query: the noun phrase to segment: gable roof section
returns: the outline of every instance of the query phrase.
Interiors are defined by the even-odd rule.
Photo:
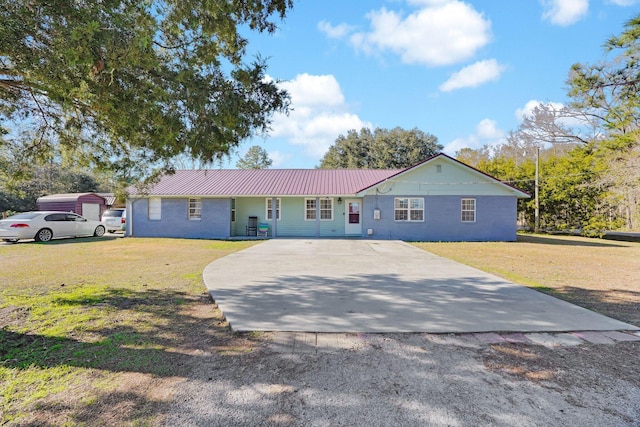
[[[250,169],[248,170],[179,170],[171,175],[163,175],[159,181],[149,189],[147,195],[158,196],[190,195],[195,196],[287,196],[352,195],[357,193],[359,189],[369,186],[373,183],[381,181],[390,176],[397,174],[399,170],[348,169],[340,170],[318,169]],[[136,195],[135,188],[130,188],[131,195]]]
[[[467,169],[485,178],[490,182],[497,185],[502,186],[506,189],[511,192],[519,198],[529,198],[532,196],[510,184],[501,181],[477,169],[459,161],[443,153],[439,153],[415,165],[403,170],[398,171],[392,175],[386,177],[379,181],[360,189],[357,193],[362,193],[377,185],[378,185],[386,181],[391,181],[434,160],[438,158],[443,158],[459,166]]]

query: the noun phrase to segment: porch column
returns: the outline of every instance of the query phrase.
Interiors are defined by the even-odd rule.
[[[277,235],[277,199],[276,197],[272,197],[272,214],[271,216],[273,221],[272,232],[272,238],[275,238]]]
[[[316,219],[315,223],[316,227],[316,237],[319,238],[320,236],[320,198],[316,197],[315,201],[316,211]]]

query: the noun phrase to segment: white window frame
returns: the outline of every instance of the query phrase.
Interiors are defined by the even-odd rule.
[[[149,197],[148,202],[148,219],[153,221],[157,221],[161,220],[162,203],[162,199],[159,197]]]
[[[270,207],[272,199],[273,198],[266,198],[265,201],[265,217],[267,221],[272,221],[271,206]],[[281,219],[281,200],[280,198],[276,198],[276,212],[277,220],[280,221]]]
[[[235,222],[236,220],[236,200],[235,198],[231,198],[231,222]]]
[[[425,222],[425,207],[424,198],[396,197],[394,200],[394,222]],[[405,212],[406,218],[398,219],[398,212]],[[406,203],[406,207],[399,207],[397,202],[402,202]],[[414,218],[418,212],[421,212],[421,219],[414,219]],[[417,203],[422,207],[416,207],[415,204]]]
[[[476,212],[477,204],[475,198],[461,198],[461,222],[472,223],[476,223]]]
[[[319,202],[320,208],[319,206],[320,221],[333,221],[334,215],[333,216],[334,208],[333,198],[320,198]],[[330,217],[324,217],[328,213]],[[330,204],[327,208],[326,203]],[[322,204],[325,203],[325,206]]]
[[[314,198],[305,198],[304,213],[305,211],[305,221],[316,221],[317,213],[317,206],[316,199]],[[312,206],[310,208],[310,202]]]
[[[188,198],[188,218],[191,222],[193,220],[197,221],[201,220],[202,214],[202,202],[201,198]]]

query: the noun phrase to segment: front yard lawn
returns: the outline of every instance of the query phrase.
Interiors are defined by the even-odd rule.
[[[172,385],[182,377],[194,355],[214,349],[227,352],[244,351],[242,347],[251,346],[245,339],[231,336],[219,310],[212,304],[201,279],[202,269],[213,260],[252,245],[248,242],[226,242],[201,240],[94,238],[53,241],[44,245],[31,242],[0,246],[0,425],[58,425],[81,424],[94,425],[153,424],[162,414],[162,405],[170,396]]]

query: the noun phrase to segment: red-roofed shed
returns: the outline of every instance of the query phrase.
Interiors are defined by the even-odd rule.
[[[106,202],[105,198],[95,193],[74,193],[58,194],[43,196],[37,199],[38,210],[45,211],[54,211],[73,212],[86,218],[99,221],[102,214],[106,208]]]

